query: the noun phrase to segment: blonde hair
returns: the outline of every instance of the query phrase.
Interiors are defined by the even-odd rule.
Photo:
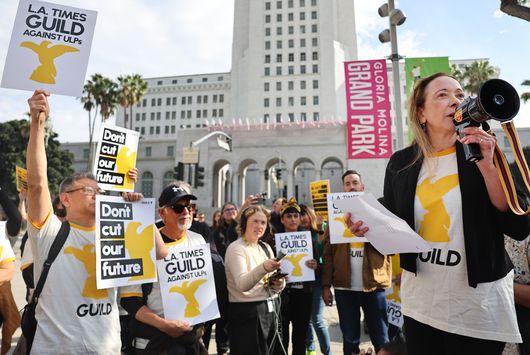
[[[440,77],[449,77],[455,79],[454,77],[446,73],[438,72],[420,80],[415,83],[414,89],[409,101],[408,113],[410,125],[414,139],[412,145],[416,144],[420,148],[416,150],[416,155],[411,162],[403,169],[405,169],[413,165],[417,162],[423,160],[424,157],[432,155],[434,152],[434,148],[431,143],[428,135],[426,126],[422,125],[419,112],[425,103],[425,94],[427,86],[436,79]]]
[[[252,205],[241,211],[240,218],[240,220],[237,227],[237,231],[239,235],[243,237],[246,230],[247,224],[248,219],[253,215],[259,212],[263,213],[266,216],[267,220],[267,224],[269,224],[270,220],[270,214],[266,208],[262,205]]]

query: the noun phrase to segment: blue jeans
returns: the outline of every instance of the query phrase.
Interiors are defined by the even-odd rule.
[[[313,330],[316,332],[322,354],[327,355],[331,354],[330,343],[330,338],[327,326],[324,321],[324,317],[323,316],[325,304],[322,298],[322,291],[321,280],[317,277],[313,286],[313,295],[311,316],[306,339],[307,349],[312,351],[316,350],[314,341]]]
[[[342,290],[335,290],[335,296],[339,318],[340,327],[343,335],[343,353],[349,355],[359,353],[360,335],[360,307],[362,307],[369,331],[371,340],[377,354],[382,345],[389,341],[388,334],[388,323],[386,309],[386,302],[385,293],[383,289],[369,292]]]

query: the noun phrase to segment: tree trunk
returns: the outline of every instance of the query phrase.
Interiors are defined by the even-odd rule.
[[[501,0],[500,10],[505,13],[511,16],[523,19],[523,20],[530,21],[530,8],[519,4],[518,0]]]

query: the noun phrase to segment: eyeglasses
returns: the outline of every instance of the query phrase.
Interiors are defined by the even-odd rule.
[[[99,188],[95,188],[91,186],[85,186],[67,191],[64,192],[66,193],[70,193],[78,191],[82,191],[85,195],[91,196],[98,195],[106,195],[107,192],[106,191]]]
[[[237,211],[236,208],[232,207],[230,208],[223,209],[225,210],[222,212],[232,212]]]
[[[172,209],[175,213],[179,214],[183,212],[185,208],[189,211],[191,207],[192,204],[190,203],[186,204],[178,204],[171,206],[165,206]]]

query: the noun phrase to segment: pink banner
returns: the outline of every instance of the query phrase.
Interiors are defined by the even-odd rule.
[[[345,78],[347,110],[348,146],[348,159],[358,159],[389,158],[392,153],[392,139],[389,94],[386,59],[378,60],[352,61],[344,63],[345,69]]]

